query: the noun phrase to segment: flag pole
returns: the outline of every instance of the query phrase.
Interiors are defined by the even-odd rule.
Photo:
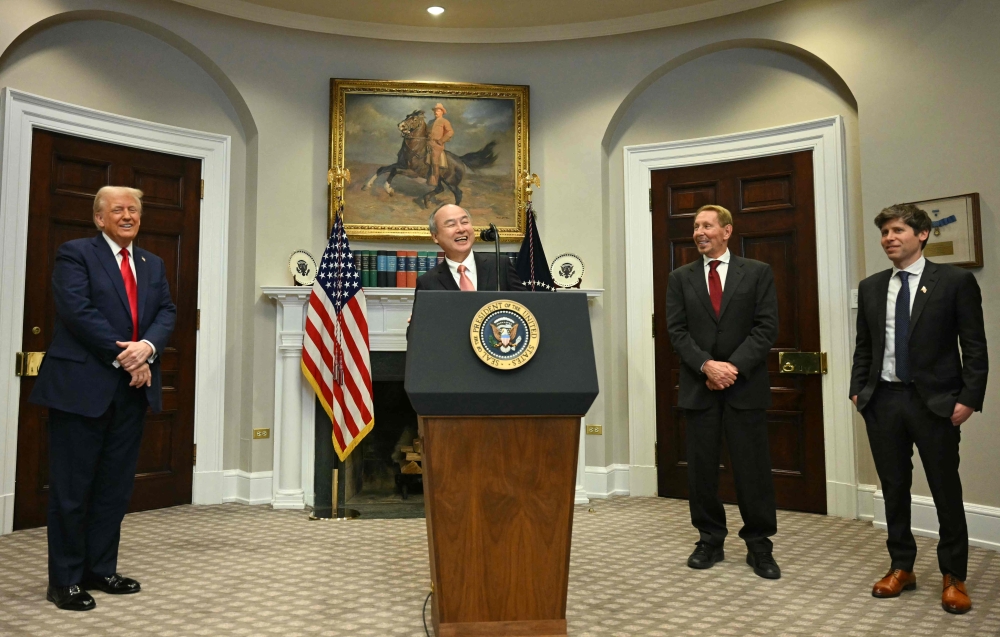
[[[342,219],[344,201],[345,185],[351,183],[350,169],[339,167],[329,169],[327,176],[331,200],[331,215],[329,221],[328,233],[332,231],[338,217]],[[334,457],[334,467],[331,472],[331,518],[323,518],[309,516],[309,520],[348,520],[360,517],[360,512],[346,507],[342,508],[339,496],[341,468],[344,464]],[[338,328],[335,338],[334,371],[335,382],[343,384],[343,371],[341,334]]]

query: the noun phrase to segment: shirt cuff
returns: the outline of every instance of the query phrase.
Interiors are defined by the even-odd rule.
[[[712,359],[707,359],[698,370],[702,373],[704,373],[704,366]]]
[[[147,359],[147,363],[153,363],[157,356],[157,351],[155,346],[147,339],[143,339],[140,341],[149,345],[153,352],[151,356]]]

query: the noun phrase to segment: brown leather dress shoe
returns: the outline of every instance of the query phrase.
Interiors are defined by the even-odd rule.
[[[950,575],[945,575],[943,579],[942,608],[946,611],[953,614],[963,614],[969,611],[972,605],[971,600],[966,591],[965,583]]]
[[[890,569],[886,575],[873,586],[872,592],[872,596],[878,598],[891,598],[898,597],[905,590],[916,590],[916,578],[913,572],[896,569]]]

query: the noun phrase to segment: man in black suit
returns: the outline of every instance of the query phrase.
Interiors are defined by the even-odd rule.
[[[121,523],[130,501],[147,406],[155,412],[161,409],[161,386],[159,358],[172,334],[176,315],[161,258],[133,245],[142,218],[141,191],[130,188],[106,187],[99,189],[94,201],[94,223],[102,231],[94,237],[69,241],[58,247],[52,281],[56,315],[53,339],[45,355],[30,401],[49,408],[49,502],[48,513],[49,585],[46,598],[61,609],[86,611],[97,605],[87,590],[98,589],[110,594],[138,593],[141,584],[116,572]]]
[[[705,569],[724,559],[723,545],[727,532],[724,508],[718,496],[718,470],[723,432],[728,443],[739,507],[744,524],[739,534],[748,546],[747,562],[761,578],[778,579],[781,572],[773,557],[770,537],[776,533],[776,509],[770,462],[766,410],[772,402],[766,358],[778,335],[778,307],[773,274],[768,264],[730,254],[727,245],[733,229],[731,213],[722,206],[710,205],[698,209],[694,222],[694,241],[702,258],[674,270],[669,276],[666,305],[668,330],[673,350],[681,358],[679,404],[684,410],[686,425],[689,501],[693,525],[699,530],[700,538],[688,562],[690,568]]]
[[[453,204],[443,204],[432,213],[429,220],[429,230],[433,240],[445,251],[445,260],[417,279],[416,290],[497,291],[497,276],[496,257],[492,254],[471,252],[476,238],[470,215],[465,209]],[[508,259],[506,264],[501,264],[501,278],[499,290],[525,290]]]
[[[968,556],[968,537],[959,470],[960,426],[976,411],[981,411],[986,390],[988,363],[981,294],[976,278],[970,271],[925,260],[922,253],[933,224],[925,211],[906,203],[885,208],[874,220],[881,233],[881,244],[894,267],[866,278],[859,285],[856,344],[850,389],[851,399],[864,417],[872,452],[884,494],[891,565],[888,574],[874,585],[871,595],[881,598],[894,597],[917,586],[913,568],[917,548],[910,527],[910,496],[913,445],[918,449],[938,515],[941,537],[936,551],[943,578],[942,606],[948,612],[960,614],[972,608],[965,586]]]

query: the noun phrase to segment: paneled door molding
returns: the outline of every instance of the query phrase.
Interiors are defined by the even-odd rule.
[[[130,118],[60,102],[7,87],[0,94],[3,116],[0,143],[0,370],[8,370],[0,375],[0,535],[12,532],[20,380],[11,373],[22,334],[32,139],[33,130],[37,128],[105,142],[201,159],[205,191],[201,204],[198,294],[201,317],[197,348],[194,428],[199,452],[194,472],[192,501],[198,505],[223,502],[223,436],[226,336],[225,332],[231,140],[229,136],[196,131]]]
[[[653,495],[658,487],[654,451],[656,431],[656,408],[654,342],[649,327],[653,311],[664,311],[662,299],[653,299],[652,223],[648,196],[653,170],[737,160],[811,150],[813,157],[821,347],[828,355],[830,373],[822,377],[825,463],[828,514],[853,519],[857,514],[857,478],[853,419],[848,396],[851,360],[847,233],[848,223],[845,139],[843,118],[837,116],[787,126],[706,138],[624,147],[625,223],[630,462],[629,479],[630,495]]]

